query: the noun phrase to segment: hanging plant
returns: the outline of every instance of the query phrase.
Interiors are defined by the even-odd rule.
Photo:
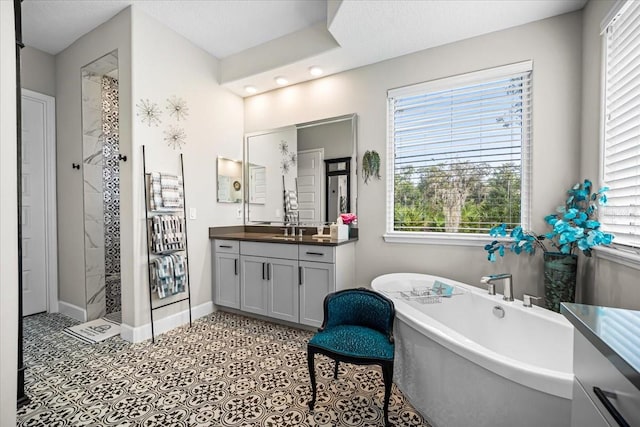
[[[366,151],[363,157],[363,166],[362,166],[364,182],[367,183],[370,178],[375,178],[379,180],[381,178],[380,173],[380,159],[379,154],[374,150]]]

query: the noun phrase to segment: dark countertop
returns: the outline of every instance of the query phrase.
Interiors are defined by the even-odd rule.
[[[220,239],[244,241],[261,242],[285,244],[299,244],[325,246],[337,246],[350,243],[354,243],[358,240],[357,236],[351,237],[345,240],[332,240],[329,238],[315,238],[310,234],[311,230],[306,230],[302,237],[284,237],[280,227],[242,226],[231,226],[227,227],[213,227],[209,228],[209,239]],[[312,227],[314,232],[316,227]]]
[[[561,303],[561,312],[574,326],[582,334],[633,384],[640,390],[640,311],[629,310],[617,308],[594,306],[572,303]]]

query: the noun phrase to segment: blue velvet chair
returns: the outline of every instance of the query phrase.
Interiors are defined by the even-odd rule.
[[[316,353],[326,355],[335,361],[334,378],[337,378],[339,361],[361,365],[381,365],[385,388],[384,399],[384,415],[385,425],[389,427],[388,408],[392,385],[394,354],[393,324],[395,316],[395,309],[392,301],[378,293],[364,288],[339,291],[328,295],[324,299],[324,318],[322,326],[309,342],[307,347],[308,365],[312,390],[312,398],[309,404],[310,411],[314,409],[316,398],[316,383],[314,362]]]

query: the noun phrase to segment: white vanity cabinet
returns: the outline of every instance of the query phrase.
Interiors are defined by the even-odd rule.
[[[266,278],[266,271],[267,263],[264,257],[244,256],[241,257],[241,303],[239,308],[244,311],[263,315],[267,315],[268,293]]]
[[[335,291],[335,265],[331,264],[318,262],[300,261],[300,318],[299,323],[306,325],[320,327],[323,321],[323,302],[326,295]]]
[[[355,252],[353,244],[349,244],[334,246],[301,245],[298,248],[298,254],[300,270],[300,318],[299,323],[306,325],[318,327],[322,324],[324,313],[323,301],[326,295],[332,292],[356,287],[355,280]]]
[[[572,427],[603,427],[624,425],[635,426],[640,425],[640,390],[627,380],[613,364],[584,337],[581,333],[576,331],[574,338],[574,371],[575,375],[574,394],[572,405]],[[620,423],[616,416],[620,417],[626,421]]]
[[[241,240],[235,241],[214,239],[214,257],[215,263],[214,304],[303,325],[319,327],[323,320],[323,302],[326,295],[335,291],[355,287],[354,245],[350,243],[334,246],[324,245],[258,242]]]
[[[298,260],[278,259],[270,258],[268,261],[268,277],[267,282],[268,294],[268,307],[267,316],[291,322],[297,323],[299,318],[299,295]]]
[[[575,374],[571,412],[571,427],[611,427],[640,426],[640,364],[637,356],[640,352],[640,341],[636,331],[640,330],[640,312],[618,308],[595,306],[563,302],[561,306],[561,313],[575,326],[573,369]]]
[[[230,240],[221,240],[217,239],[213,241],[213,261],[215,276],[214,303],[218,305],[239,309],[240,307],[240,261],[239,242]]]
[[[297,245],[271,243],[247,242],[241,241],[240,245],[241,275],[241,299],[240,310],[297,323],[299,318],[299,305]]]
[[[326,295],[336,290],[335,263],[335,247],[326,247],[307,245],[300,245],[298,250],[300,283],[300,323],[306,325],[320,327],[323,320],[323,302]]]

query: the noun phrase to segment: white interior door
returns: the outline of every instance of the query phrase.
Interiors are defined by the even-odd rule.
[[[47,240],[47,189],[46,176],[48,168],[47,163],[47,140],[50,136],[50,131],[52,112],[52,98],[40,95],[50,100],[37,98],[23,93],[22,98],[22,174],[21,178],[22,190],[22,215],[21,219],[22,239],[22,270],[23,316],[46,311],[48,307],[49,265],[47,255],[49,244]]]
[[[299,217],[300,222],[305,223],[316,223],[325,222],[326,220],[322,218],[322,190],[324,150],[322,149],[299,151],[297,156],[298,168],[297,184]]]

